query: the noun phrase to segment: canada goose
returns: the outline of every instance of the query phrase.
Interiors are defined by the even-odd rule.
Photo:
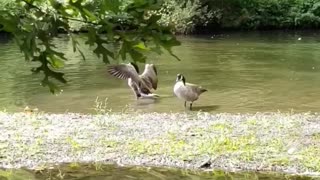
[[[159,96],[150,92],[152,89],[156,90],[157,88],[158,81],[157,74],[157,70],[154,64],[145,64],[145,68],[143,73],[139,76],[139,70],[138,66],[134,63],[131,62],[127,64],[112,65],[108,66],[108,72],[112,75],[118,78],[123,79],[127,79],[128,81],[128,85],[132,90],[135,94],[136,98],[154,98]]]
[[[178,98],[183,100],[185,101],[184,105],[186,108],[186,102],[189,101],[190,103],[190,110],[192,110],[192,103],[197,100],[202,93],[207,91],[207,90],[197,85],[189,83],[186,83],[185,77],[181,74],[177,74],[176,82],[174,86],[174,93]]]

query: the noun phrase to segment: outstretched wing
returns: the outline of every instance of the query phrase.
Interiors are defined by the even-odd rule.
[[[107,68],[108,73],[111,74],[111,75],[121,79],[126,79],[131,78],[135,83],[139,84],[141,80],[135,68],[130,64],[121,64],[117,65],[109,65]]]
[[[157,74],[157,70],[154,64],[146,64],[145,67],[144,71],[140,76],[143,81],[147,84],[149,88],[152,88],[156,90],[157,89],[158,79]]]

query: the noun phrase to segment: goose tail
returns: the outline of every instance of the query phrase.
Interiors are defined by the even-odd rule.
[[[202,88],[200,90],[201,93],[203,93],[207,91],[209,90]]]

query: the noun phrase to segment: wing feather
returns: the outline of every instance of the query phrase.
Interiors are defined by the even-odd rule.
[[[157,70],[155,66],[156,65],[150,64],[146,64],[145,67],[144,72],[140,75],[142,76],[140,76],[149,87],[150,88],[152,88],[156,90],[157,89],[158,79],[157,74]]]
[[[195,84],[190,83],[186,83],[186,87],[187,85],[191,90],[192,88],[192,91],[197,93],[200,94],[207,91],[207,90],[200,86]]]
[[[107,69],[108,73],[115,77],[119,78],[120,79],[127,79],[131,78],[132,81],[139,87],[139,91],[145,94],[148,94],[152,92],[149,90],[153,88],[151,87],[157,87],[157,79],[156,72],[151,68],[152,72],[146,68],[141,76],[138,73],[136,69],[137,68],[130,64],[121,64],[119,65],[109,65]],[[153,84],[156,83],[155,85]]]
[[[111,75],[120,79],[126,79],[130,78],[137,83],[139,83],[141,80],[135,68],[130,64],[121,64],[119,65],[112,65],[108,66],[107,70]]]

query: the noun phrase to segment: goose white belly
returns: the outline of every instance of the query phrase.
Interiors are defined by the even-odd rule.
[[[188,101],[192,102],[198,99],[198,94],[195,92],[194,92],[193,88],[192,88],[189,86],[183,84],[183,82],[177,82],[174,87],[174,94],[180,99],[185,100],[183,101]]]
[[[141,90],[137,84],[130,78],[128,78],[128,85],[132,90],[135,94],[137,98],[142,99],[156,99],[160,96],[158,94],[150,93],[151,94],[146,94],[142,92],[141,91]]]
[[[139,94],[140,90],[137,84],[130,78],[128,78],[128,86],[135,92]]]

